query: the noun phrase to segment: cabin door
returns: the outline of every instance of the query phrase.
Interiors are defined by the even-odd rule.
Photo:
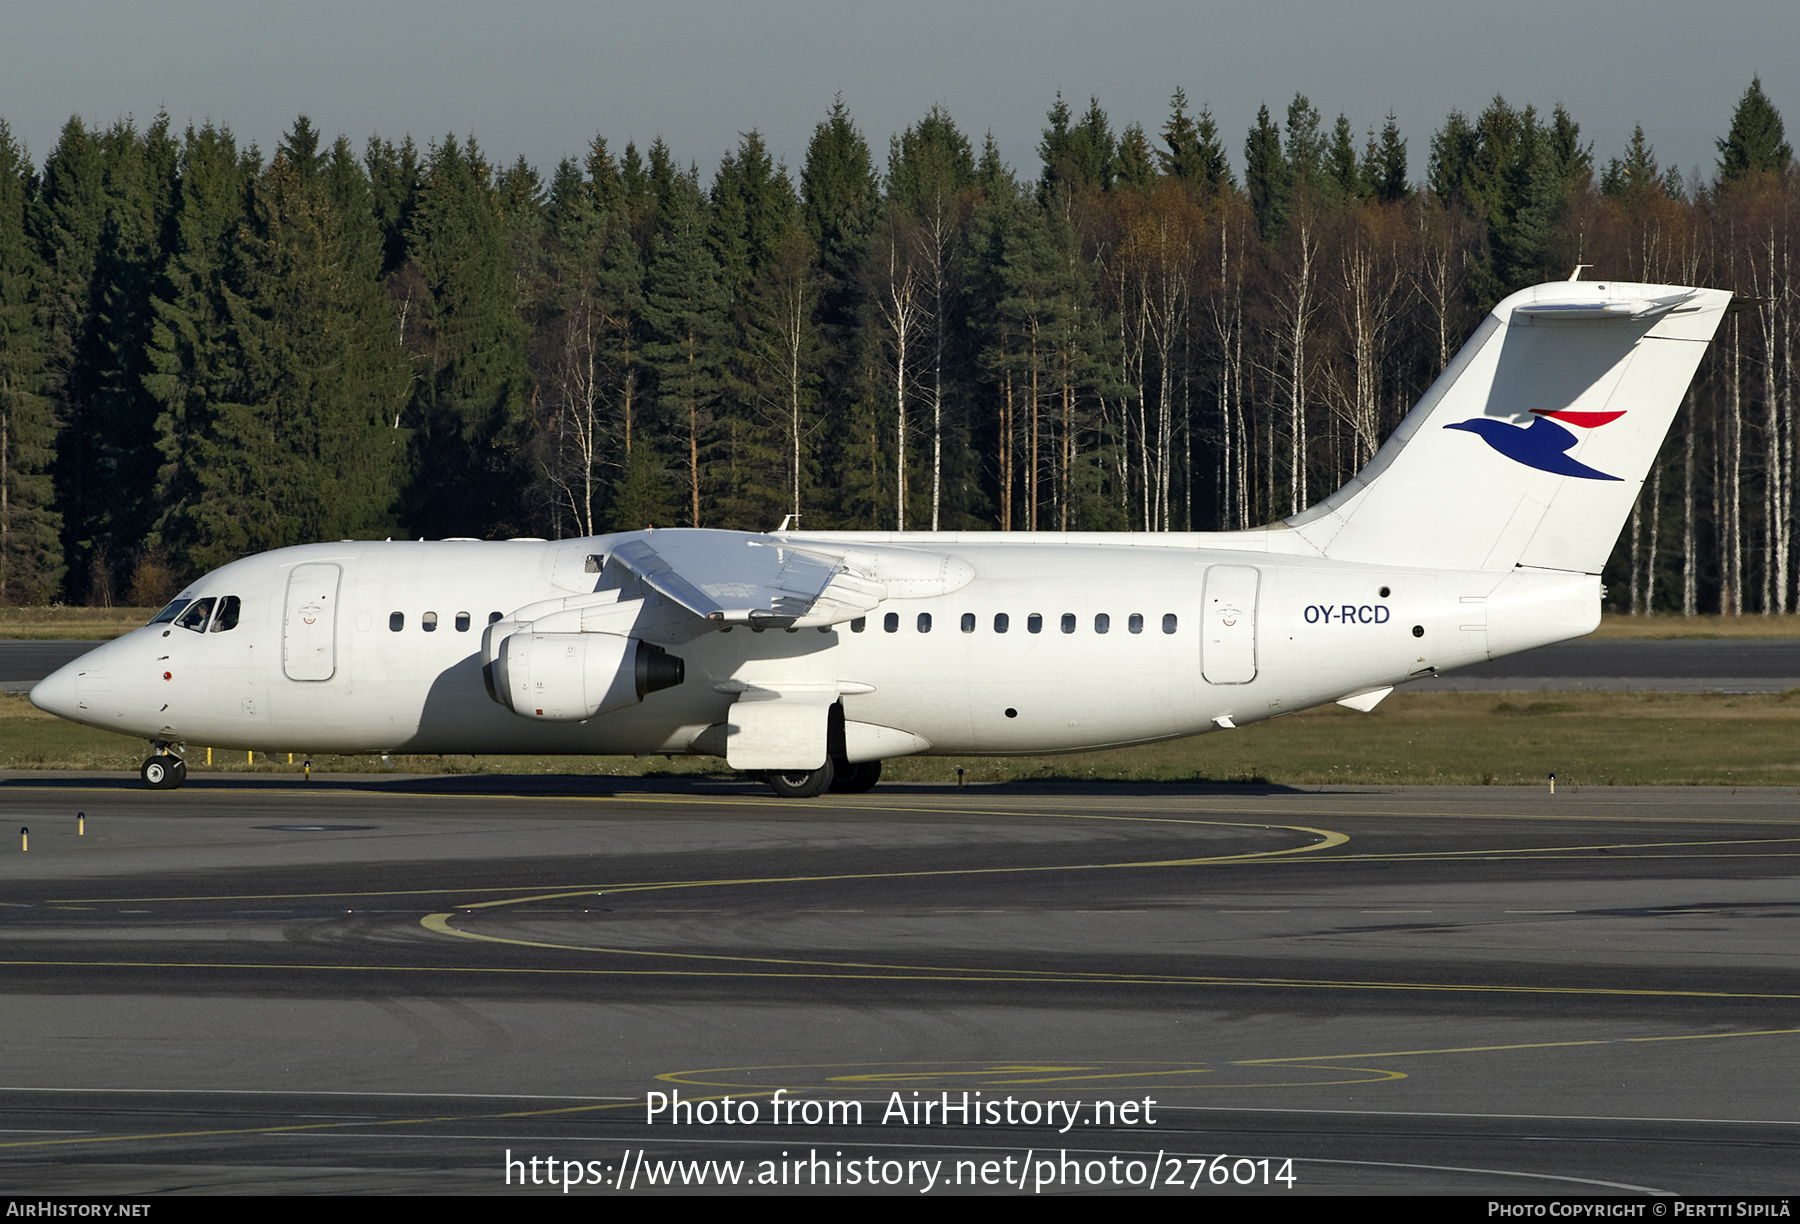
[[[1256,625],[1259,571],[1250,566],[1214,565],[1207,569],[1203,600],[1202,629],[1202,671],[1204,680],[1213,684],[1244,684],[1255,679],[1257,672],[1256,645]]]
[[[335,672],[335,629],[341,569],[337,564],[300,564],[290,573],[285,606],[283,645],[283,668],[287,678],[304,681],[330,680]]]

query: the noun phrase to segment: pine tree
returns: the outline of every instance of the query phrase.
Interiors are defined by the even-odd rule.
[[[1200,181],[1214,194],[1236,191],[1236,185],[1216,124],[1207,107],[1203,105],[1196,120],[1196,135],[1198,142],[1198,160],[1200,168]]]
[[[45,337],[39,306],[45,273],[26,231],[26,205],[32,170],[24,149],[16,143],[7,124],[0,119],[0,604],[48,603],[59,594],[64,573],[60,515],[55,511],[50,470],[55,434],[50,400],[46,394]]]
[[[1280,134],[1265,105],[1259,108],[1255,124],[1248,135],[1245,148],[1246,190],[1257,221],[1259,235],[1266,244],[1272,242],[1285,225],[1292,188],[1292,177],[1289,164],[1282,154]]]
[[[720,284],[718,267],[706,244],[708,225],[704,199],[694,175],[677,175],[663,211],[664,223],[647,276],[644,311],[650,338],[643,352],[656,373],[661,417],[669,431],[682,439],[683,517],[689,527],[704,525],[703,494],[713,441],[713,408],[721,388],[721,338],[725,328],[728,299]]]
[[[417,148],[409,136],[399,146],[372,136],[365,147],[364,161],[374,212],[383,240],[383,276],[392,275],[407,258],[407,238],[422,181],[422,170]]]
[[[382,243],[366,181],[346,140],[321,155],[316,130],[303,118],[294,125],[253,187],[249,220],[243,229],[240,286],[225,293],[235,374],[227,397],[214,400],[206,432],[194,442],[196,496],[187,508],[186,556],[197,566],[212,567],[250,552],[309,541],[390,533],[405,457],[394,417],[407,389],[408,373],[379,277]]]
[[[155,319],[151,300],[164,268],[166,232],[172,212],[179,152],[166,115],[161,115],[140,135],[127,120],[116,124],[101,137],[107,169],[108,219],[96,268],[99,332],[95,337],[96,385],[89,422],[90,446],[100,484],[107,489],[104,510],[89,519],[89,526],[115,555],[135,554],[141,563],[150,559],[143,550],[154,518],[153,495],[157,475],[156,426],[158,406],[145,390],[144,379],[150,373],[147,352]]]
[[[822,412],[827,425],[819,442],[828,462],[845,471],[830,506],[824,508],[830,517],[860,526],[873,521],[873,501],[865,497],[864,481],[871,468],[866,451],[870,433],[860,416],[872,402],[871,359],[862,350],[862,325],[867,304],[863,271],[870,235],[879,215],[880,197],[870,150],[840,97],[814,132],[801,173],[801,220],[812,243],[821,281],[817,316],[825,349]]]
[[[960,194],[975,182],[976,168],[973,150],[948,113],[935,105],[919,123],[912,125],[890,142],[887,191],[888,199],[915,216],[927,215],[940,207],[953,205]]]
[[[1071,123],[1071,111],[1059,92],[1048,116],[1049,125],[1043,132],[1039,150],[1043,166],[1039,190],[1040,201],[1051,199],[1060,188],[1073,197],[1089,189],[1110,190],[1117,172],[1117,154],[1108,119],[1095,97],[1090,100],[1090,108],[1079,122]]]
[[[1452,111],[1441,128],[1434,134],[1427,178],[1428,187],[1443,205],[1459,200],[1467,202],[1473,193],[1476,155],[1480,140],[1474,128],[1460,111]]]
[[[1204,169],[1201,158],[1199,136],[1194,122],[1187,113],[1187,101],[1184,90],[1178,87],[1171,100],[1171,113],[1160,133],[1164,146],[1157,154],[1161,173],[1181,183],[1198,184],[1203,180]]]
[[[1600,190],[1606,197],[1626,202],[1633,202],[1662,191],[1662,180],[1653,150],[1647,140],[1640,123],[1634,129],[1624,159],[1611,158],[1601,177]]]
[[[711,189],[711,220],[708,244],[719,267],[722,285],[730,296],[737,298],[774,259],[796,219],[797,201],[785,171],[776,169],[759,133],[753,130],[742,136],[737,152],[723,159]]]
[[[820,266],[829,281],[841,287],[855,281],[878,210],[879,191],[868,145],[855,127],[841,98],[835,101],[828,118],[816,127],[801,176],[801,217],[817,252]],[[826,302],[825,317],[829,324],[844,324],[843,295],[848,291],[840,287]]]
[[[793,226],[773,260],[761,271],[742,305],[742,336],[734,358],[731,385],[745,430],[734,443],[739,465],[731,504],[723,507],[725,520],[752,530],[766,530],[786,514],[809,515],[820,475],[815,443],[821,427],[818,419],[822,345],[816,318],[819,284],[810,240],[801,226]]]
[[[1411,191],[1407,176],[1407,158],[1406,143],[1400,136],[1395,114],[1391,110],[1386,119],[1378,143],[1372,132],[1365,153],[1361,171],[1365,194],[1384,203],[1394,203],[1406,199]]]
[[[659,220],[648,171],[633,142],[628,142],[620,163],[618,194],[620,203],[628,220],[631,232],[639,247],[640,259],[647,257]]]
[[[246,207],[256,168],[247,157],[240,156],[230,131],[209,126],[185,134],[171,250],[162,285],[153,302],[156,318],[146,356],[153,371],[144,378],[145,388],[159,405],[157,450],[161,459],[154,496],[159,511],[153,543],[169,551],[180,572],[200,568],[191,551],[206,544],[195,519],[202,496],[202,477],[195,463],[223,405],[236,399],[243,390],[238,344],[231,327],[232,293],[243,288],[238,234],[248,219]]]
[[[1117,184],[1141,192],[1148,190],[1154,183],[1157,174],[1156,165],[1147,134],[1141,124],[1134,122],[1125,129],[1119,141]]]
[[[597,134],[590,143],[589,150],[584,166],[587,178],[586,187],[594,206],[601,211],[611,212],[623,201],[624,185],[619,165],[615,163],[604,138]]]
[[[1721,186],[1730,186],[1752,175],[1783,173],[1793,159],[1793,150],[1785,138],[1781,116],[1763,92],[1758,75],[1737,105],[1728,136],[1716,141],[1718,152],[1718,180]]]
[[[1303,94],[1297,92],[1287,111],[1285,146],[1288,173],[1294,195],[1329,193],[1330,171],[1328,146],[1320,128],[1320,113]]]
[[[1326,157],[1326,170],[1339,198],[1345,200],[1354,200],[1365,196],[1364,184],[1357,158],[1350,124],[1346,116],[1341,112],[1336,121]]]
[[[432,149],[408,238],[425,292],[423,327],[429,331],[425,368],[410,415],[417,458],[406,514],[412,530],[431,537],[466,536],[494,532],[516,535],[523,509],[517,492],[524,484],[516,462],[522,440],[527,375],[522,324],[514,304],[513,265],[489,172],[472,140],[466,148],[450,136]]]
[[[54,474],[58,509],[62,512],[64,561],[76,569],[68,584],[74,597],[110,605],[115,595],[109,571],[128,558],[108,556],[105,540],[97,539],[90,523],[105,495],[96,470],[91,420],[98,379],[94,355],[97,306],[95,274],[106,223],[105,171],[99,139],[74,117],[65,126],[44,167],[39,188],[29,206],[28,226],[44,267],[44,280],[39,302],[45,330],[45,387],[58,428]]]

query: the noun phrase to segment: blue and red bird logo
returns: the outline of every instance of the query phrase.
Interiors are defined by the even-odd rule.
[[[1444,428],[1467,431],[1478,435],[1492,448],[1510,459],[1529,467],[1554,474],[1596,480],[1616,481],[1621,479],[1579,462],[1567,453],[1576,443],[1577,437],[1558,421],[1586,429],[1598,428],[1624,416],[1624,411],[1579,411],[1567,409],[1532,409],[1536,419],[1527,426],[1517,426],[1492,418],[1480,418],[1449,424]]]

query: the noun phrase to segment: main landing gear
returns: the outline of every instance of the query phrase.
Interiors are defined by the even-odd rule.
[[[779,798],[804,799],[816,797],[828,790],[833,793],[864,793],[876,786],[881,774],[881,761],[854,763],[829,759],[818,769],[810,771],[773,771],[763,774],[763,779]]]
[[[174,789],[180,787],[185,780],[187,772],[185,762],[179,757],[160,750],[162,746],[156,746],[151,756],[144,761],[139,773],[146,786],[152,789]]]

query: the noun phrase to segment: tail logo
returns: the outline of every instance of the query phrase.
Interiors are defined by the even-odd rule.
[[[1595,480],[1617,481],[1621,479],[1581,463],[1567,454],[1578,438],[1556,421],[1563,421],[1584,429],[1598,428],[1624,415],[1623,411],[1597,412],[1534,409],[1535,418],[1527,427],[1516,426],[1489,417],[1448,424],[1445,428],[1475,433],[1492,448],[1508,458],[1531,468],[1559,475]]]

